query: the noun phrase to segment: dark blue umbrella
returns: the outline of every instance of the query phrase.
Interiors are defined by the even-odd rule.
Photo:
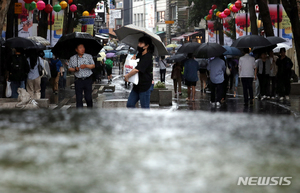
[[[224,55],[228,55],[237,56],[241,56],[242,54],[242,52],[238,49],[234,47],[227,46],[223,46],[226,50],[227,51],[222,54]]]

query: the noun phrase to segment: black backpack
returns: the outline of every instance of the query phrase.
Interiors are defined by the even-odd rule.
[[[56,62],[52,61],[51,60],[50,65],[51,77],[53,78],[57,77],[58,73],[56,65],[57,61]]]
[[[11,81],[22,81],[26,79],[29,71],[29,65],[25,56],[21,55],[13,55],[12,58],[11,62],[10,77]]]

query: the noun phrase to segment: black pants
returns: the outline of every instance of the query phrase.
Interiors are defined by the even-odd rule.
[[[223,93],[223,97],[222,98],[226,99],[226,94],[228,90],[228,86],[229,78],[230,78],[225,72],[224,76],[224,80],[225,79],[223,83],[223,89],[224,89]]]
[[[241,78],[242,83],[243,87],[244,101],[245,104],[248,104],[248,92],[249,90],[250,100],[253,100],[253,78]]]
[[[230,77],[229,75],[230,85],[230,90],[232,90],[234,78],[235,75],[231,72]]]
[[[263,74],[258,74],[259,83],[260,87],[260,94],[261,96],[268,95],[269,95],[270,83],[269,79],[269,75]]]
[[[93,107],[92,94],[92,84],[93,82],[91,77],[89,78],[84,80],[80,79],[78,79],[75,81],[75,85],[76,101],[76,107],[78,108],[82,108],[83,106],[83,91],[84,93],[85,99],[88,108],[92,108]]]
[[[224,87],[224,82],[219,84],[215,84],[211,82],[210,85],[211,85],[210,89],[211,87],[211,102],[220,102],[223,97]],[[217,93],[217,100],[216,97],[216,91]]]
[[[42,77],[41,80],[41,98],[45,98],[45,95],[46,87],[49,81],[47,77]]]
[[[161,82],[165,82],[166,70],[167,69],[160,69],[160,74]]]
[[[288,96],[290,93],[291,87],[290,78],[289,76],[286,76],[282,77],[278,77],[278,92],[280,96],[281,97]]]
[[[277,93],[277,77],[275,76],[276,77],[271,77],[270,75],[270,81],[272,86],[271,87],[271,92],[270,92],[272,97],[275,97]]]

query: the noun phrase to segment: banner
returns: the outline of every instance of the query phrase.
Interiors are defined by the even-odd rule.
[[[19,22],[18,29],[18,36],[20,37],[24,37],[26,38],[33,35],[33,18],[34,18],[36,25],[38,22],[38,20],[36,19],[38,16],[36,11],[34,15],[34,11],[28,11],[25,7],[25,3],[23,0],[19,0],[19,3],[22,3],[22,14],[19,14],[18,17],[18,24]]]
[[[146,20],[145,18],[146,29],[147,29],[152,32],[154,32],[155,24],[155,5],[153,0],[145,0],[145,6],[146,14],[145,12]]]
[[[81,32],[85,32],[88,33],[93,36],[94,26],[94,18],[90,16],[88,17],[83,17],[81,18],[82,22],[82,25]]]
[[[215,21],[207,21],[208,29],[208,42],[211,43],[217,43],[221,42],[219,40],[219,35],[218,37],[214,28]]]
[[[54,46],[62,36],[63,32],[63,24],[64,12],[62,11],[58,12],[58,13],[53,11],[52,14],[52,23],[51,21],[52,28],[51,33],[50,32],[50,15],[49,13],[48,20],[48,26],[47,39],[50,43],[51,41],[51,46]],[[51,38],[52,38],[50,42],[50,34],[51,34]]]
[[[246,13],[240,13],[236,14],[236,21],[235,19],[236,25],[236,39],[237,39],[242,36],[246,35],[246,28],[248,28],[248,35],[252,34],[251,33],[250,24],[250,16],[248,13],[248,19],[247,19],[248,21],[246,22]],[[247,27],[246,25],[247,23]]]
[[[230,28],[229,22],[232,20],[232,17],[228,17],[223,19],[223,23],[224,39],[224,45],[226,45],[231,46],[233,42],[231,38],[232,37],[227,36],[227,33],[231,33]]]

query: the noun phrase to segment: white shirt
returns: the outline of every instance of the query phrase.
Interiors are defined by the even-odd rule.
[[[244,56],[239,59],[239,76],[242,78],[253,78],[254,76],[254,70],[256,67],[255,61],[254,57],[250,56],[249,54],[245,54]]]
[[[164,60],[159,60],[160,69],[162,70],[166,69],[166,65],[165,67],[166,63]]]

